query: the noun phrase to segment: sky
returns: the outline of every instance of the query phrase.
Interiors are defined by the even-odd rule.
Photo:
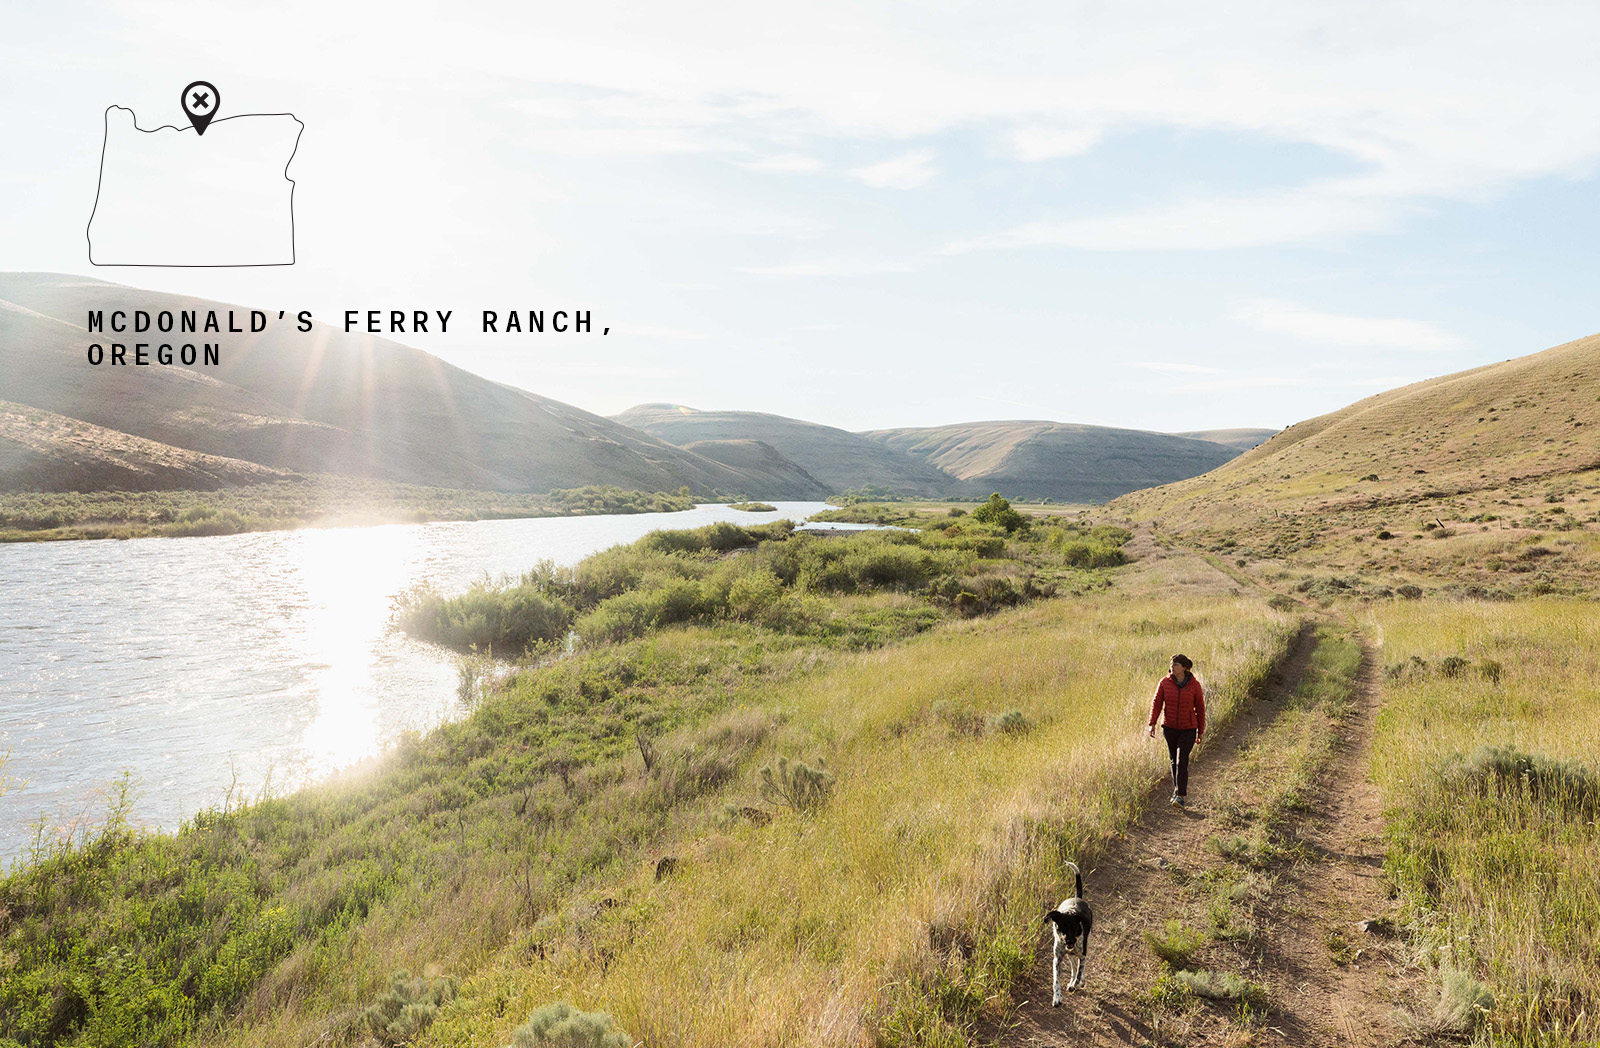
[[[58,271],[340,321],[344,309],[454,309],[450,332],[399,336],[464,368],[606,415],[643,401],[774,412],[858,430],[1022,417],[1161,430],[1284,426],[1408,382],[1533,352],[1600,331],[1595,255],[1600,239],[1600,6],[1587,3],[845,3],[407,3],[0,2],[0,270]],[[107,106],[132,108],[142,127],[181,122],[179,89],[202,78],[218,85],[227,114],[292,111],[305,125],[292,166],[297,264],[281,268],[137,269],[90,266],[84,232],[95,199]],[[469,323],[480,309],[589,309],[610,335],[482,335]]]

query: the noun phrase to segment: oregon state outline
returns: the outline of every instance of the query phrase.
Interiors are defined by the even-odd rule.
[[[148,130],[139,127],[133,110],[113,104],[105,112],[105,133],[96,198],[87,230],[90,263],[101,266],[233,267],[294,265],[296,258],[293,202],[295,183],[288,174],[305,125],[292,113],[240,114],[211,120],[203,135],[194,127],[163,126]]]

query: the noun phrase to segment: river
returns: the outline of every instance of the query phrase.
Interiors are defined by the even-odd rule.
[[[776,512],[750,513],[711,504],[682,512],[310,529],[211,537],[0,544],[0,754],[10,751],[11,790],[0,798],[0,862],[23,856],[39,827],[52,836],[103,816],[109,785],[127,770],[135,783],[134,823],[154,828],[173,829],[198,810],[224,802],[231,784],[250,795],[299,787],[379,752],[408,728],[425,729],[457,713],[455,665],[448,653],[389,629],[393,597],[421,581],[456,591],[480,576],[522,572],[546,557],[564,565],[657,528],[691,528],[722,520],[753,523],[783,518],[800,520],[829,507],[808,503],[776,503]]]

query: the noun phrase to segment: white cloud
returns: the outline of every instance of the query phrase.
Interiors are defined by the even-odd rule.
[[[819,171],[824,167],[823,163],[816,158],[796,153],[783,153],[769,156],[754,160],[739,162],[738,166],[748,170],[767,173],[809,173]]]
[[[1102,140],[1103,135],[1098,129],[1083,127],[1026,126],[1013,130],[1011,140],[1014,155],[1022,161],[1033,162],[1079,155],[1089,152]]]
[[[1192,382],[1173,387],[1180,392],[1212,392],[1254,389],[1292,388],[1308,385],[1307,380],[1299,376],[1275,375],[1255,375],[1221,379]]]
[[[642,325],[621,324],[612,326],[612,331],[616,334],[637,336],[646,338],[679,341],[698,341],[707,338],[706,333],[695,330],[653,325]]]
[[[947,255],[977,250],[1052,245],[1103,251],[1161,250],[1215,250],[1258,247],[1386,230],[1394,223],[1399,202],[1374,196],[1360,180],[1341,180],[1252,197],[1239,196],[1192,199],[1141,211],[1056,221],[1030,222],[997,234],[953,242],[940,250]]]
[[[1184,374],[1200,374],[1221,373],[1221,369],[1201,365],[1185,363],[1150,361],[1124,362],[1124,366],[1145,370],[1167,373]]]
[[[1233,319],[1259,330],[1312,342],[1353,347],[1374,347],[1427,352],[1463,349],[1463,341],[1452,333],[1428,322],[1402,318],[1364,317],[1321,312],[1297,303],[1272,299],[1260,299],[1241,304],[1231,312]]]
[[[851,170],[851,175],[870,187],[906,190],[918,188],[933,179],[938,174],[932,165],[935,155],[932,150],[921,149],[911,151],[889,160]]]
[[[1586,176],[1600,163],[1600,99],[1591,44],[1600,34],[1600,6],[1582,2],[1545,4],[1533,18],[1490,0],[1420,0],[1358,7],[1241,0],[1220,11],[1179,4],[1019,3],[999,14],[987,5],[919,5],[819,0],[802,20],[764,5],[706,3],[689,7],[613,1],[533,9],[504,2],[448,6],[401,0],[384,20],[320,0],[282,0],[269,20],[250,10],[183,0],[119,0],[86,45],[68,15],[31,15],[0,40],[0,67],[57,71],[91,53],[114,51],[120,60],[95,69],[135,110],[172,108],[166,87],[132,76],[135,55],[228,61],[240,104],[321,104],[355,155],[402,141],[418,156],[451,156],[463,142],[513,142],[570,155],[724,153],[794,164],[818,142],[836,138],[900,149],[913,138],[969,128],[1009,139],[1015,157],[1029,161],[1082,153],[1104,135],[1152,128],[1215,133],[1323,149],[1366,172],[1357,180],[1170,203],[1117,215],[1053,215],[954,246],[954,250],[1052,244],[1104,250],[1249,247],[1369,233],[1396,227],[1419,201],[1493,199],[1530,179]],[[870,186],[915,187],[935,174],[916,151],[854,172]],[[66,125],[108,89],[97,82],[90,92],[44,115]],[[455,172],[441,164],[438,173],[407,171],[408,180],[450,188]],[[253,46],[225,53],[220,41],[240,39]]]
[[[858,277],[913,272],[919,267],[908,261],[874,261],[855,259],[816,259],[771,266],[737,267],[737,271],[755,275],[778,277]]]

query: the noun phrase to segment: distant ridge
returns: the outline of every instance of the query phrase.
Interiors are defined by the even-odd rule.
[[[1238,447],[1163,433],[1036,420],[976,422],[936,427],[875,430],[864,434],[910,456],[920,458],[956,478],[967,489],[976,493],[999,491],[1025,497],[1074,502],[1102,502],[1134,490],[1188,477],[1210,470],[1239,454]]]
[[[463,370],[418,349],[321,324],[302,334],[290,320],[273,322],[264,333],[211,336],[223,345],[220,366],[90,366],[83,357],[90,341],[133,341],[88,334],[88,311],[248,311],[249,307],[145,290],[75,275],[0,272],[0,372],[10,413],[0,440],[0,490],[136,490],[230,486],[301,474],[333,474],[453,488],[535,493],[594,484],[648,491],[688,489],[698,496],[809,499],[861,489],[923,498],[980,498],[997,489],[1013,497],[1095,502],[1213,469],[1263,431],[1215,431],[1221,443],[1175,435],[1040,421],[990,422],[861,433],[768,413],[706,410],[665,403],[639,405],[610,419]]]
[[[762,442],[834,493],[870,485],[895,493],[946,498],[964,489],[956,478],[921,460],[891,448],[871,437],[824,425],[778,415],[745,411],[708,411],[675,404],[640,404],[612,417],[615,421],[684,448],[705,441],[752,440]]]
[[[162,310],[246,308],[67,275],[0,273],[0,368],[7,400],[193,453],[256,463],[277,470],[353,475],[455,488],[535,492],[600,483],[647,491],[688,488],[705,497],[715,492],[760,495],[782,488],[785,481],[714,461],[568,405],[481,378],[417,349],[320,324],[308,335],[276,322],[260,335],[224,335],[221,367],[90,367],[83,356],[91,339],[84,327],[89,309]],[[34,446],[29,483],[58,486],[65,481],[49,475],[50,453]],[[182,482],[185,473],[121,475],[127,482]]]
[[[1235,428],[1182,432],[1172,435],[1213,442],[1236,448],[1242,451],[1258,446],[1280,431],[1271,429]]]

